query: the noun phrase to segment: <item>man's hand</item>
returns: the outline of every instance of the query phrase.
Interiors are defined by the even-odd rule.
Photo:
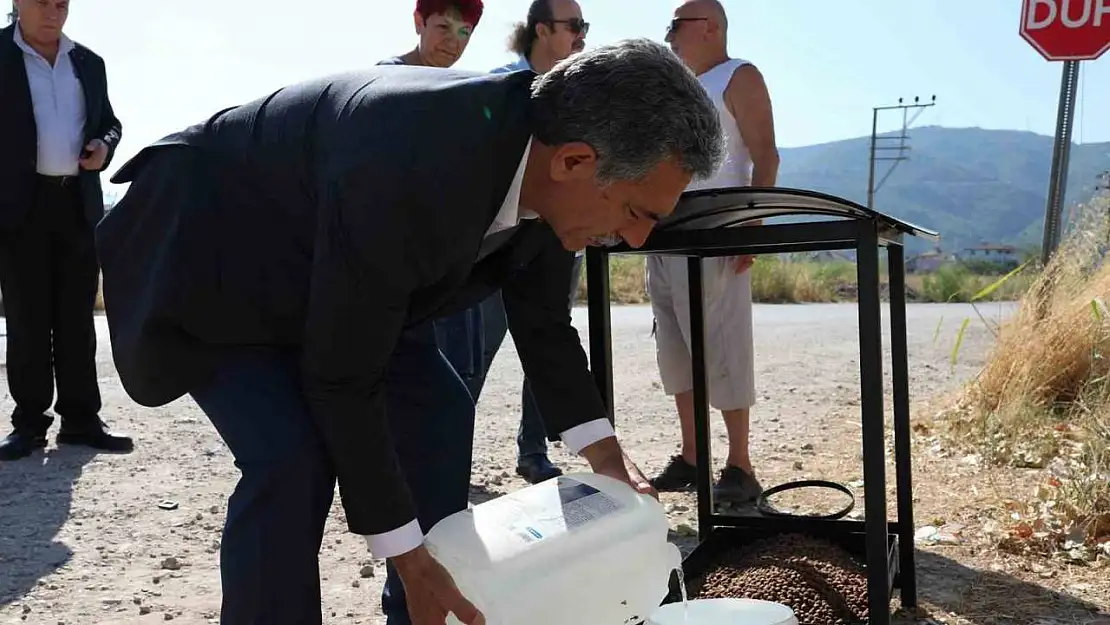
[[[742,255],[738,256],[730,257],[733,263],[733,267],[736,274],[742,274],[749,269],[754,263],[755,257],[751,255]]]
[[[79,159],[79,164],[82,169],[90,171],[100,171],[103,167],[109,152],[108,145],[100,139],[93,139],[85,146],[84,151]]]
[[[755,259],[755,255],[742,255],[730,257],[735,273],[738,275],[742,274],[753,266]],[[763,224],[763,219],[743,223],[742,226],[759,226]],[[771,185],[767,186],[774,186],[772,181]]]
[[[457,619],[467,625],[485,625],[485,617],[462,595],[448,572],[435,559],[423,545],[413,550],[391,559],[404,585],[409,614],[413,625],[444,625],[448,613],[454,614]]]
[[[590,463],[592,470],[596,473],[616,479],[628,484],[639,493],[646,494],[658,499],[658,493],[636,465],[624,453],[615,437],[608,437],[583,448],[580,453]]]

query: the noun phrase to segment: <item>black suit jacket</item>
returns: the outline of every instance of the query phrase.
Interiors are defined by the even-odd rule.
[[[509,327],[551,434],[606,415],[568,311],[567,288],[574,259],[544,222],[529,219],[505,245],[475,265],[484,235],[501,206],[532,132],[529,93],[531,72],[493,75],[409,66],[384,66],[291,86],[256,101],[230,109],[144,149],[112,178],[132,186],[98,226],[97,241],[103,269],[105,302],[116,365],[127,393],[144,406],[164,405],[204,383],[223,350],[247,346],[278,346],[301,352],[304,389],[338,475],[350,530],[365,535],[393,530],[416,516],[386,429],[383,374],[402,328],[463,309],[502,287]]]
[[[28,79],[22,51],[14,42],[15,23],[0,30],[0,102],[0,136],[4,137],[4,149],[0,151],[0,229],[11,228],[21,221],[31,206],[37,163],[37,131]],[[77,43],[69,55],[83,90],[86,110],[83,145],[98,137],[107,144],[109,152],[103,168],[108,167],[121,138],[122,126],[116,117],[108,96],[105,65],[103,59],[84,46]],[[78,171],[82,202],[87,221],[92,227],[104,214],[102,189],[99,171]]]

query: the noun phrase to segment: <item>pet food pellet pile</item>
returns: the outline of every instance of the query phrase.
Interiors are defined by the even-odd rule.
[[[844,625],[867,620],[867,580],[864,567],[847,551],[829,542],[805,535],[787,534],[755,542],[720,554],[716,563],[706,574],[690,581],[689,593],[691,598],[744,598],[770,601],[790,606],[800,625]]]

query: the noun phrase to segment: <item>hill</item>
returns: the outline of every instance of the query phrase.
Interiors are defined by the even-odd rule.
[[[1052,137],[1021,131],[926,126],[909,130],[909,160],[901,162],[875,196],[875,209],[940,232],[942,247],[949,252],[983,242],[1039,247],[1053,144]],[[870,136],[834,142],[781,150],[780,185],[827,192],[866,204]],[[1110,168],[1110,142],[1072,145],[1067,204],[1087,201],[1093,194],[1098,174]],[[892,162],[877,162],[876,181],[880,180]],[[927,245],[911,242],[910,250],[919,250]]]

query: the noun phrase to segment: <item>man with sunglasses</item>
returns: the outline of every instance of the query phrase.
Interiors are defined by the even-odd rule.
[[[510,50],[520,56],[519,61],[497,68],[493,72],[512,71],[530,69],[538,73],[545,73],[560,61],[584,49],[589,23],[584,21],[580,4],[574,0],[532,0],[525,22],[515,23],[510,40]]]
[[[519,55],[518,61],[493,69],[492,74],[527,70],[542,74],[548,72],[556,63],[584,49],[589,24],[584,21],[580,4],[574,0],[532,0],[526,20],[515,24],[509,45],[510,50]],[[499,290],[479,304],[447,318],[436,320],[436,332],[441,349],[463,379],[477,404],[488,370],[507,332],[507,319]],[[562,471],[549,460],[546,441],[547,435],[529,381],[525,376],[522,391],[522,413],[517,435],[518,451],[517,474],[533,484],[561,475]],[[572,308],[580,277],[583,254],[579,252],[575,256],[568,300],[568,311]]]
[[[727,139],[728,159],[714,177],[691,185],[687,190],[744,186],[774,187],[779,163],[770,98],[760,71],[748,61],[729,57],[727,50],[727,15],[717,0],[690,0],[677,7],[665,37],[674,52],[692,69],[716,106]],[[734,505],[748,504],[763,491],[752,467],[748,449],[750,408],[755,402],[750,269],[752,256],[704,259],[703,275],[705,298],[709,403],[722,412],[729,437],[729,455],[715,487],[716,501]],[[665,393],[674,396],[681,424],[682,450],[652,482],[658,491],[684,490],[696,483],[692,377],[690,368],[687,263],[683,257],[650,256],[647,260],[648,289],[656,322],[657,360]]]

